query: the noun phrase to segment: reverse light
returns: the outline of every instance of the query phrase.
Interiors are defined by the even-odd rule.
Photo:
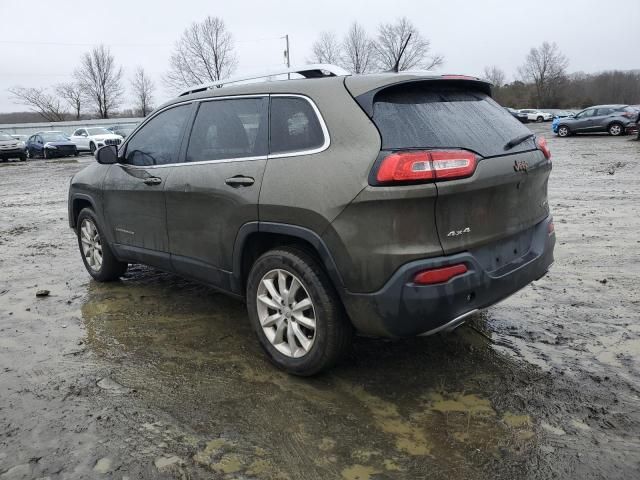
[[[546,159],[550,160],[551,156],[551,152],[548,146],[548,144],[545,138],[546,137],[541,136],[536,138],[536,142],[538,149],[540,149],[544,155]]]
[[[465,264],[458,264],[454,265],[422,271],[415,275],[414,284],[425,285],[429,285],[448,282],[450,280],[455,277],[466,273],[468,269]]]
[[[377,181],[381,183],[426,181],[427,180],[448,180],[469,177],[474,173],[477,163],[475,154],[465,150],[431,150],[427,151],[416,151],[394,152],[385,157],[379,167],[376,176]]]

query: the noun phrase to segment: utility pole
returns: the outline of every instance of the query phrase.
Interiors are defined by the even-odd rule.
[[[285,38],[286,42],[286,49],[284,53],[285,58],[286,62],[287,68],[290,68],[290,56],[289,37],[287,33],[284,38]],[[290,79],[290,73],[288,73],[288,79]]]

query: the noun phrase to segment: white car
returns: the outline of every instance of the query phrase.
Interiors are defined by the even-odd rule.
[[[529,121],[536,122],[551,121],[553,117],[551,113],[533,109],[520,109],[519,112],[527,115]]]
[[[97,149],[106,145],[118,145],[122,143],[123,137],[115,134],[103,127],[88,127],[86,128],[79,128],[70,137],[70,141],[76,144],[78,151],[88,151],[94,154]]]

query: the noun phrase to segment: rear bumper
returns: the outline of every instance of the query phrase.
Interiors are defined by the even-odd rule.
[[[474,251],[410,262],[401,267],[378,292],[364,294],[344,293],[343,298],[348,313],[356,329],[365,334],[389,337],[402,337],[435,333],[443,329],[451,329],[464,321],[466,315],[476,310],[488,307],[504,299],[544,275],[553,262],[553,251],[555,243],[555,233],[549,233],[549,225],[552,221],[550,216],[525,232]],[[469,270],[465,273],[445,283],[436,285],[417,285],[412,282],[415,274],[423,270],[464,262]],[[501,255],[512,252],[507,262],[499,265],[495,264],[496,251]],[[524,241],[528,246],[526,253],[513,255],[514,251],[522,246]]]

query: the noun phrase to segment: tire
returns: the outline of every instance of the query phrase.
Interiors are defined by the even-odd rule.
[[[94,155],[96,151],[96,147],[94,143],[92,142],[91,142],[89,147],[90,151],[91,154]]]
[[[312,256],[298,248],[287,247],[266,252],[253,265],[247,279],[247,307],[250,320],[261,346],[271,361],[278,367],[293,375],[311,376],[335,365],[349,348],[353,337],[353,327],[348,319],[338,296],[326,273]],[[294,281],[299,282],[294,297],[286,301]],[[296,305],[300,305],[309,299],[310,305],[296,312]],[[278,302],[270,293],[275,289],[282,301]],[[273,323],[263,329],[263,322],[269,319]],[[284,277],[284,288],[280,287],[281,273]],[[265,285],[271,280],[272,291]],[[291,328],[293,340],[288,336]],[[301,337],[307,339],[303,344]],[[308,327],[313,323],[313,328]]]
[[[619,123],[613,123],[607,128],[608,133],[612,136],[619,136],[624,134],[624,127]]]
[[[558,128],[558,136],[561,137],[567,137],[571,135],[571,133],[568,127],[564,125],[560,125]]]
[[[541,116],[539,116],[536,118],[536,122],[538,123],[542,123],[544,120],[545,119]]]
[[[80,156],[79,155],[79,151],[76,149],[74,152],[73,156],[76,157]]]
[[[42,158],[45,159],[49,159],[49,154],[48,156],[47,149],[45,148],[43,148],[42,154]]]
[[[26,153],[24,154],[22,154],[19,158],[20,161],[25,162],[27,160],[27,156]]]
[[[30,150],[27,148],[25,152],[26,159],[31,159],[32,157]]]
[[[76,230],[79,248],[84,265],[88,272],[96,281],[105,282],[116,280],[124,274],[127,269],[128,264],[117,260],[105,239],[94,212],[89,208],[84,208],[78,216],[76,224]],[[100,255],[101,261],[97,263],[96,258],[92,253],[89,253],[95,251]],[[97,243],[93,243],[93,249],[86,249],[90,245],[86,242],[96,241],[95,240],[97,234]]]

